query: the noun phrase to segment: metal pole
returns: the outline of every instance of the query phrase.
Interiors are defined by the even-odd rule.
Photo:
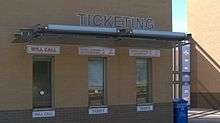
[[[175,83],[176,77],[175,78],[176,64],[176,47],[175,47],[171,50],[173,50],[173,54],[172,54],[173,56],[172,61],[173,59],[172,63],[173,62],[172,66],[173,64],[172,69],[172,89],[173,93],[172,91],[173,97],[174,100],[176,97],[176,89],[175,85],[176,87]]]
[[[176,96],[176,98],[179,98],[179,48],[178,45],[175,49],[175,53],[176,51],[175,56],[175,69],[176,67],[175,72],[175,84],[176,92],[175,90]]]
[[[179,50],[178,56],[179,58],[179,66],[178,64],[179,68],[178,71],[179,69],[179,98],[182,98],[182,83],[183,85],[182,80],[182,47],[180,44],[178,48]]]

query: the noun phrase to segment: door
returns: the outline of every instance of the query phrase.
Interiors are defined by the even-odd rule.
[[[33,62],[33,108],[51,108],[52,106],[52,95],[51,84],[51,80],[52,58],[48,57],[34,57]]]

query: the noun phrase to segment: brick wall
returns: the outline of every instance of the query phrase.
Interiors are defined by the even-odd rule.
[[[58,0],[49,1],[23,0],[16,1],[12,0],[1,2],[0,13],[0,88],[0,122],[18,123],[39,122],[72,122],[105,122],[129,122],[144,122],[148,121],[154,123],[165,122],[172,123],[172,105],[169,103],[171,99],[171,89],[168,83],[170,79],[169,73],[171,65],[171,50],[161,50],[161,58],[153,58],[153,95],[155,106],[154,112],[140,113],[136,113],[135,102],[136,95],[135,84],[136,80],[135,73],[135,57],[128,57],[128,47],[114,45],[117,51],[116,57],[108,57],[107,61],[108,73],[107,71],[108,89],[108,103],[110,110],[109,114],[102,116],[89,116],[86,108],[88,104],[87,79],[87,56],[80,56],[77,54],[78,44],[72,45],[70,40],[66,39],[69,44],[55,44],[60,37],[54,38],[55,45],[61,45],[61,55],[55,56],[54,71],[54,104],[56,108],[56,117],[47,119],[31,119],[32,99],[32,56],[25,52],[25,44],[13,44],[13,33],[19,28],[24,28],[33,26],[37,24],[43,24],[54,23],[79,25],[79,19],[77,13],[82,10],[89,13],[113,15],[144,17],[151,16],[155,22],[155,30],[171,31],[172,27],[171,16],[171,0],[119,0],[107,0],[103,1],[95,0],[66,0],[62,1]],[[149,41],[152,43],[145,43],[144,47],[152,48],[151,46],[153,41]],[[80,42],[81,40],[74,39]]]
[[[173,111],[171,103],[161,103],[159,104],[154,104],[154,111],[148,112],[136,112],[136,106],[134,105],[113,106],[109,106],[109,113],[107,114],[93,115],[89,115],[88,113],[88,109],[87,107],[65,108],[59,108],[55,109],[56,113],[56,116],[51,118],[32,118],[32,110],[18,110],[4,111],[0,111],[0,122],[5,123],[138,123],[168,123],[172,123],[173,121],[173,116],[171,112]]]
[[[188,32],[192,33],[194,45],[192,45],[192,101],[193,107],[216,107],[220,108],[219,104],[220,82],[219,84],[220,78],[220,54],[219,56],[220,48],[220,26],[219,22],[220,18],[219,11],[220,13],[220,0],[203,0],[202,2],[199,0],[188,0]]]

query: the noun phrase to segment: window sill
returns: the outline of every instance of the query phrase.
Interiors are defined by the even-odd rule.
[[[153,105],[153,103],[142,103],[138,104],[135,105],[139,106],[144,106]]]
[[[46,111],[55,110],[55,108],[34,108],[31,110],[36,111]]]
[[[89,108],[107,108],[109,106],[105,105],[102,105],[98,106],[89,106]]]

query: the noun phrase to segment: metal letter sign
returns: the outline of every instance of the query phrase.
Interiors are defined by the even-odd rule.
[[[104,27],[121,28],[137,29],[144,30],[151,30],[153,29],[155,25],[153,19],[149,17],[138,17],[122,16],[106,15],[94,14],[78,13],[80,14],[76,14],[80,17],[80,25],[83,26],[93,26]]]

